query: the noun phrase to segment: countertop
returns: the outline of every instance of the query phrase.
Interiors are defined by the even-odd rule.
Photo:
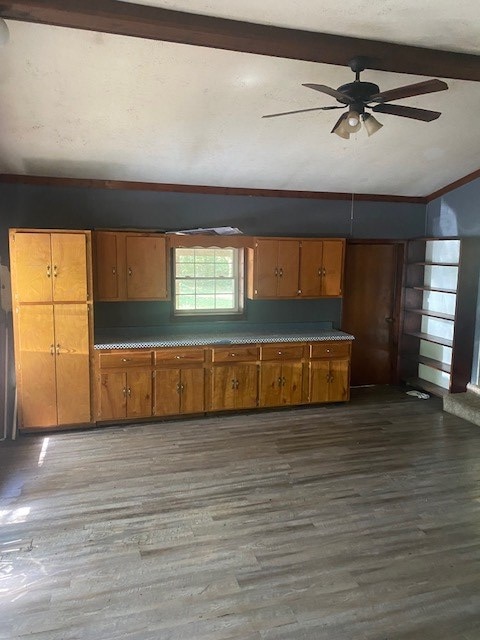
[[[94,348],[98,350],[103,349],[122,349],[190,346],[216,346],[235,344],[245,344],[287,342],[328,341],[347,341],[354,340],[354,336],[338,330],[295,326],[290,325],[282,329],[277,326],[270,328],[238,330],[230,332],[200,332],[190,333],[182,332],[136,337],[109,338],[104,334],[96,338]]]

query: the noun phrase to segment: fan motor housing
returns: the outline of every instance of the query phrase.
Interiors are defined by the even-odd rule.
[[[360,81],[353,81],[355,82],[348,83],[341,86],[337,89],[340,92],[345,94],[350,97],[356,102],[364,103],[369,101],[370,97],[379,93],[379,86],[373,83]]]

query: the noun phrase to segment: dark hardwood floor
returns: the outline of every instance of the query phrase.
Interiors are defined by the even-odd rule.
[[[418,400],[395,388],[355,389],[349,404],[232,415],[87,431],[23,437],[17,442],[0,444],[0,473],[3,480],[0,509],[0,638],[127,640],[474,640],[480,639],[480,428],[442,411],[439,399]]]

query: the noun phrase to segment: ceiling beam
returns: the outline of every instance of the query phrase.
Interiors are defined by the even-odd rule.
[[[480,56],[469,54],[424,48],[379,41],[277,27],[187,13],[111,0],[20,0],[5,2],[0,1],[0,16],[8,19],[144,38],[277,57],[339,65],[345,65],[354,57],[360,55],[369,58],[369,68],[384,71],[476,81],[480,81]]]

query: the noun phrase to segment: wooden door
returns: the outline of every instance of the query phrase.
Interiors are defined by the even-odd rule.
[[[301,243],[299,287],[301,291],[301,297],[319,297],[322,295],[323,267],[322,256],[323,244],[322,240],[302,240]]]
[[[254,260],[254,269],[255,273],[254,284],[254,296],[260,298],[269,298],[276,297],[277,293],[278,271],[278,240],[258,240],[256,244]]]
[[[321,292],[323,296],[338,296],[342,295],[342,282],[344,258],[344,246],[345,244],[343,240],[323,240],[323,265],[322,290]]]
[[[125,372],[111,372],[107,373],[102,373],[100,382],[101,386],[100,394],[101,416],[101,420],[110,420],[126,418],[127,414],[127,378]]]
[[[294,298],[298,297],[299,280],[300,242],[296,240],[283,240],[278,242],[278,274],[277,297]]]
[[[181,392],[180,396],[181,402],[181,413],[200,413],[205,411],[204,386],[204,372],[203,368],[183,368],[180,370],[181,378]]]
[[[348,401],[349,397],[349,360],[345,359],[346,360],[330,360],[330,367],[329,401],[334,402]]]
[[[11,245],[13,261],[12,270],[15,274],[14,288],[15,292],[15,300],[19,302],[50,302],[52,298],[52,275],[51,254],[50,233],[16,233],[11,236]]]
[[[54,325],[53,306],[46,304],[22,306],[18,309],[17,317],[19,362],[17,362],[17,370],[19,374],[19,410],[22,427],[43,426],[52,426],[57,424],[54,333]]]
[[[57,410],[58,424],[86,423],[91,421],[89,339],[88,306],[84,304],[56,304],[54,308],[55,333],[56,371],[57,401]]]
[[[95,261],[94,267],[95,279],[95,295],[97,300],[116,300],[120,298],[119,285],[119,280],[121,274],[125,278],[125,273],[119,274],[119,269],[118,260],[119,250],[118,246],[119,238],[116,233],[94,231]]]
[[[281,377],[282,381],[281,405],[289,405],[300,404],[302,401],[302,374],[303,366],[301,362],[284,362],[282,365]]]
[[[150,370],[146,370],[140,369],[136,370],[132,369],[127,371],[127,418],[147,417],[152,415],[152,374]]]
[[[87,285],[87,259],[86,236],[80,233],[51,233],[53,300],[57,302],[67,301],[72,302],[86,302],[88,298]]]
[[[158,416],[171,415],[177,415],[181,412],[180,407],[180,370],[176,368],[156,369],[154,379],[154,415]]]
[[[166,255],[166,243],[164,237],[158,237],[127,235],[126,240],[126,265],[127,299],[167,299]]]
[[[211,374],[211,388],[210,409],[213,411],[219,411],[229,409],[234,409],[236,405],[236,366],[218,366],[212,367]]]
[[[244,364],[235,366],[236,391],[235,408],[242,409],[256,407],[257,403],[258,383],[257,365],[253,364]]]
[[[399,309],[401,294],[401,279],[403,255],[403,243],[377,243],[365,241],[348,243],[346,251],[342,329],[356,336],[352,346],[351,375],[352,386],[372,384],[389,384],[398,382],[397,364],[398,356],[398,343]]]
[[[259,406],[265,407],[274,406],[278,406],[283,403],[281,402],[282,390],[282,367],[281,363],[275,362],[262,362],[260,366],[259,379]]]
[[[317,360],[311,362],[309,367],[310,371],[310,377],[309,394],[310,402],[315,403],[323,403],[329,401],[330,360]]]

